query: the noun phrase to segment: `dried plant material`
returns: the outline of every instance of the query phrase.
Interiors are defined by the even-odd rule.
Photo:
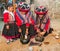
[[[59,36],[55,36],[56,39],[59,39]]]
[[[48,45],[50,43],[48,42],[44,42],[45,45]]]
[[[52,36],[53,36],[57,39],[59,39],[59,34],[56,30],[51,33],[53,33]]]

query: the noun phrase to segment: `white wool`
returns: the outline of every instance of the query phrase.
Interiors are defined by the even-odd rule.
[[[10,11],[6,10],[2,13],[4,14],[5,13],[10,13],[8,12]]]

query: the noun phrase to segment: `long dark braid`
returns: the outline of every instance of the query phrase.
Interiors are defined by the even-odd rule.
[[[36,15],[36,24],[40,23],[38,22],[39,20],[38,21],[39,17],[39,15]],[[46,15],[43,15],[42,19],[40,19],[41,20],[41,24],[42,22],[45,18]]]
[[[36,24],[38,24],[38,17],[40,16],[36,15]]]

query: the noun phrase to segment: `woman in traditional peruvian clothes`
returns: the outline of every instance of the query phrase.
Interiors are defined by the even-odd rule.
[[[9,42],[13,41],[13,38],[16,38],[17,32],[17,28],[18,30],[16,23],[15,22],[15,18],[13,12],[13,4],[7,4],[7,7],[3,14],[4,20],[4,27],[2,33],[3,36],[7,39],[7,43],[11,43]]]
[[[27,38],[28,35],[32,36],[33,34],[34,36],[34,22],[32,14],[30,10],[30,6],[28,4],[21,2],[18,4],[18,7],[15,14],[16,20],[16,24],[18,25],[19,29],[19,34],[20,32],[23,36],[23,37]]]
[[[35,26],[37,30],[38,34],[38,36],[46,36],[49,32],[50,34],[53,29],[51,29],[50,24],[50,19],[47,12],[48,12],[47,8],[43,6],[40,6],[35,9],[36,17],[36,25]]]

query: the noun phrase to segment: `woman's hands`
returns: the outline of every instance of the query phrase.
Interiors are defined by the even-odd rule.
[[[6,29],[9,29],[9,25],[6,25]]]
[[[39,28],[37,30],[38,36],[42,36],[47,32],[45,30],[41,32]]]
[[[28,35],[28,28],[26,28],[26,35]]]
[[[20,29],[19,27],[18,32],[22,32],[21,27]]]
[[[46,33],[44,32],[40,32],[40,36],[41,34],[42,36]]]

